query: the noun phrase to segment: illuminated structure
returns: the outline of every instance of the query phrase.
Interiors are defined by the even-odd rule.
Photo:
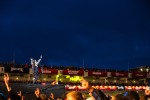
[[[40,67],[39,65],[39,61],[40,63],[42,56],[38,61],[31,59],[32,68],[30,65],[17,65],[17,67],[10,67],[13,66],[9,64],[7,65],[5,65],[5,64],[0,67],[0,72],[1,74],[5,73],[9,73],[11,80],[20,81],[24,81],[36,83],[34,82],[50,82],[57,81],[64,84],[75,84],[79,85],[82,78],[82,77],[86,77],[86,78],[91,84],[100,85],[98,86],[104,85],[108,85],[115,86],[119,85],[119,86],[123,84],[123,86],[145,86],[146,84],[146,79],[150,77],[150,72],[149,70],[150,66],[144,66],[133,69],[129,69],[128,71],[113,70],[107,69],[109,70],[99,69],[98,70],[87,68],[88,69],[84,69],[81,67],[77,69],[77,68],[70,67],[52,66],[44,66]],[[0,80],[4,79],[2,78],[4,77],[0,76]],[[8,67],[6,66],[10,66]]]

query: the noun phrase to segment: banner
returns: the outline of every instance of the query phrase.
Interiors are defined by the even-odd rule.
[[[107,77],[107,72],[98,72],[92,71],[88,71],[88,76],[96,76]]]
[[[145,73],[134,72],[136,73],[132,73],[132,77],[135,78],[146,78],[147,76],[147,74]]]
[[[23,72],[23,68],[17,68],[11,67],[11,72],[17,71],[17,72],[21,71],[19,72]]]
[[[39,70],[39,73],[48,74],[58,74],[58,69],[42,69],[40,66],[38,70]]]
[[[106,91],[104,90],[110,91],[123,90],[137,90],[135,91],[140,90],[142,91],[145,90],[146,87],[144,86],[104,86],[106,85],[102,86],[103,85],[99,86],[92,86],[93,88],[102,90]],[[70,91],[74,90],[75,91],[84,91],[85,89],[85,91],[87,90],[82,87],[83,86],[77,85],[79,86],[75,85],[65,85],[65,89],[68,91],[72,90]]]
[[[145,90],[145,86],[125,86],[125,90],[143,90],[141,91]]]
[[[114,77],[128,77],[128,72],[111,72],[111,76]]]
[[[63,74],[66,75],[80,75],[80,76],[84,74],[84,70],[63,70]]]

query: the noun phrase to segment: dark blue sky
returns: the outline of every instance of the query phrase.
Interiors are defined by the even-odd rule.
[[[41,64],[52,65],[62,65],[66,66],[70,65],[77,66],[83,66],[83,58],[85,67],[91,67],[93,66],[103,68],[123,69],[127,69],[128,65],[131,69],[132,68],[143,65],[150,65],[150,0],[49,0],[45,1],[29,0],[0,0],[0,47],[1,45],[0,54],[0,61],[12,61],[14,58],[17,63],[30,63],[30,57],[38,59],[41,54],[43,55],[43,60],[42,58]]]

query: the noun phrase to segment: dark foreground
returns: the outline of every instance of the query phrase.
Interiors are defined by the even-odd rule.
[[[57,85],[45,84],[46,85],[38,84],[32,84],[18,83],[14,83],[12,84],[11,85],[11,86],[14,92],[16,93],[20,91],[22,91],[22,95],[26,96],[25,97],[25,100],[36,100],[36,95],[35,97],[34,90],[35,92],[36,88],[38,88],[42,91],[40,92],[43,93],[47,95],[48,98],[50,95],[50,93],[53,93],[57,99],[58,98],[59,98],[63,96],[65,92],[65,86],[60,84],[61,85]],[[0,92],[5,94],[7,97],[8,93],[7,90],[4,84],[5,83],[0,83]]]

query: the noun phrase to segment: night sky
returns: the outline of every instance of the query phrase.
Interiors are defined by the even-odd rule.
[[[14,60],[17,63],[23,64],[30,63],[30,58],[39,59],[41,53],[43,57],[40,64],[50,65],[79,66],[103,68],[122,69],[133,68],[141,66],[150,66],[150,0],[44,0],[46,1],[38,0],[0,0],[0,62],[10,62]]]

